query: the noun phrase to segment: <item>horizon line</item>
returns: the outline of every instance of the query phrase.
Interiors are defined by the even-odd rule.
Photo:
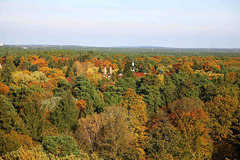
[[[46,46],[71,46],[92,48],[92,47],[101,48],[148,48],[150,49],[155,48],[159,48],[176,49],[240,49],[240,47],[171,47],[150,45],[127,45],[111,46],[101,46],[87,45],[71,44],[46,44]],[[14,44],[10,44],[0,43],[2,45],[4,45],[0,47],[7,46],[44,46],[45,48],[45,43],[43,44]]]

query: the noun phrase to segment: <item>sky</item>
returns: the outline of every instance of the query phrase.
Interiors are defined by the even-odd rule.
[[[0,0],[0,44],[42,44],[63,45],[95,46],[102,47],[125,46],[151,46],[168,47],[191,48],[240,48],[240,0]]]

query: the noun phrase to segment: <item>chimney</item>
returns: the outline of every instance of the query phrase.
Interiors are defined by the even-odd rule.
[[[107,72],[106,65],[104,65],[104,74],[106,77]]]
[[[110,75],[112,75],[112,65],[110,65],[109,72]]]

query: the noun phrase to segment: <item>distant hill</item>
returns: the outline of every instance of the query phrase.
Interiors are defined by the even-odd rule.
[[[107,52],[117,54],[141,54],[162,55],[188,55],[197,56],[195,55],[202,56],[207,56],[211,55],[218,56],[240,56],[240,48],[176,48],[170,47],[150,46],[120,46],[102,47],[90,46],[70,45],[55,45],[47,44],[46,46],[42,44],[27,44],[23,45],[23,44],[19,45],[5,44],[4,45],[0,47],[13,48],[31,49],[45,49],[50,50],[54,49],[59,50],[71,50],[90,51],[94,51],[103,52],[101,53]]]

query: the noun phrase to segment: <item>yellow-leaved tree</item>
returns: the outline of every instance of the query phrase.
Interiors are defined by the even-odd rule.
[[[214,145],[214,149],[213,158],[216,159],[223,159],[228,158],[235,159],[239,152],[239,146],[238,148],[239,140],[239,130],[240,132],[239,125],[239,119],[240,107],[238,99],[238,97],[234,97],[231,92],[227,94],[229,95],[221,96],[217,96],[215,97],[210,101],[206,103],[205,110],[209,113],[211,120],[211,126],[212,130],[211,134],[215,141]]]
[[[146,105],[144,101],[143,102],[143,97],[137,94],[134,90],[129,88],[124,94],[122,98],[122,100],[120,104],[128,110],[128,115],[132,117],[133,117],[133,124],[132,124],[135,130],[134,131],[137,137],[137,139],[136,146],[140,154],[140,159],[144,159],[145,152],[144,151],[144,143],[147,139],[146,132],[146,123],[148,120],[147,115],[145,109],[146,109]]]
[[[107,106],[105,111],[99,114],[95,113],[92,115],[88,115],[84,118],[80,118],[79,123],[79,127],[74,134],[74,136],[79,146],[89,153],[98,153],[99,156],[105,159],[144,159],[141,157],[141,153],[138,146],[136,146],[138,141],[138,137],[135,132],[135,127],[133,126],[134,122],[134,118],[128,115],[128,110],[121,106]]]
[[[94,66],[94,64],[90,62],[87,61],[83,62],[75,61],[73,65],[73,72],[74,72],[76,76],[78,76],[86,72],[89,68],[93,68]]]
[[[95,87],[98,86],[99,82],[102,78],[102,74],[100,73],[98,73],[98,68],[96,67],[91,67],[93,68],[88,68],[88,69],[85,74],[85,77],[89,79],[90,83],[94,84]]]

